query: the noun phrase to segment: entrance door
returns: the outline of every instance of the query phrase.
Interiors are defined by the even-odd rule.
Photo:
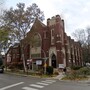
[[[56,57],[54,53],[51,58],[52,62],[52,67],[55,68],[56,68]]]

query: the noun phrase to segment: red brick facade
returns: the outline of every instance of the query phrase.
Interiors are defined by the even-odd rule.
[[[29,38],[33,37],[33,39],[35,42],[31,44],[29,41],[27,44],[27,46],[25,50],[25,55],[24,53],[26,60],[28,59],[32,59],[32,63],[33,61],[35,65],[37,61],[38,60],[42,60],[42,65],[43,67],[44,59],[47,58],[47,65],[52,66],[55,68],[60,68],[76,65],[82,65],[82,51],[81,46],[79,42],[75,42],[70,36],[67,36],[66,32],[65,34],[64,22],[59,15],[55,15],[57,16],[50,18],[52,19],[47,19],[47,25],[45,25],[42,23],[37,19],[36,19],[34,24],[33,25],[31,29],[27,34],[26,38],[30,39]],[[20,60],[16,60],[19,58],[16,58],[15,61],[18,62],[21,60],[21,57],[19,57]],[[21,55],[21,53],[19,52],[20,54],[18,55]],[[13,59],[13,55],[11,56]],[[27,39],[24,40],[27,41]],[[17,51],[19,49],[18,47]],[[13,54],[15,55],[16,55],[18,54]],[[13,62],[14,60],[14,59],[12,60]]]

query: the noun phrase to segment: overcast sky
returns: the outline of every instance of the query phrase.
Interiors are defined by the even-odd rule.
[[[28,6],[32,4],[32,3],[36,3],[39,7],[44,13],[45,17],[45,19],[44,23],[46,24],[47,17],[48,18],[52,18],[50,17],[54,16],[58,14],[61,15],[62,19],[63,18],[65,22],[65,30],[68,36],[69,34],[71,37],[72,32],[73,32],[77,29],[85,28],[89,26],[90,26],[90,0],[7,0],[6,3],[6,7],[8,8],[12,6],[13,7],[15,7],[17,3],[22,2],[26,4],[26,6]]]

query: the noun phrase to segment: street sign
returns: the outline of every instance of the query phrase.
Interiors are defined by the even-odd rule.
[[[37,60],[36,63],[36,65],[42,65],[42,61],[41,60]]]
[[[42,59],[45,60],[47,61],[48,59],[48,57]]]
[[[64,64],[59,64],[59,68],[64,68]]]
[[[32,61],[32,59],[28,59],[27,61],[27,65],[29,65]]]

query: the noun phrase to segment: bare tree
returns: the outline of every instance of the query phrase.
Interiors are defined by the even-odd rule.
[[[87,43],[89,47],[90,45],[90,28],[87,28],[86,33],[87,31]]]
[[[75,41],[79,41],[81,43],[83,52],[83,59],[85,63],[88,62],[90,63],[90,28],[85,28],[87,29],[80,29],[79,31],[79,29],[74,32],[73,32],[72,36],[77,40]]]
[[[75,40],[80,42],[82,45],[86,43],[86,33],[84,29],[77,29],[79,30],[74,30],[76,31],[72,33],[72,35],[75,39]]]
[[[17,8],[16,9],[10,8],[10,10],[6,11],[4,11],[3,17],[2,17],[4,25],[4,26],[8,26],[12,32],[11,35],[15,37],[15,39],[14,37],[15,41],[19,41],[19,43],[22,39],[23,41],[23,43],[24,43],[25,40],[24,40],[26,37],[27,32],[30,30],[31,26],[34,22],[36,18],[37,18],[42,21],[44,20],[44,15],[42,11],[41,11],[39,7],[38,9],[38,6],[34,3],[28,7],[26,8],[25,9],[25,4],[23,3],[19,3],[18,5],[17,3]],[[22,56],[24,68],[25,72],[26,70],[25,62],[24,53],[24,46],[25,48],[24,44],[23,44],[21,46],[22,47],[21,52],[22,50]]]

